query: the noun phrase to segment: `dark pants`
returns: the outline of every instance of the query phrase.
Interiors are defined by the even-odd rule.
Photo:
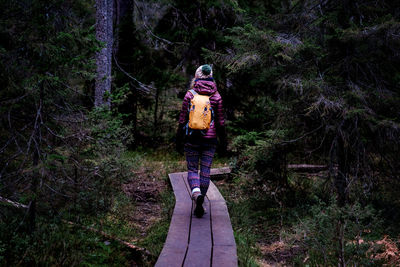
[[[184,148],[186,156],[187,165],[188,171],[188,182],[192,191],[195,187],[199,187],[202,195],[206,195],[209,186],[210,180],[210,170],[212,163],[213,157],[215,153],[216,149],[216,140],[212,139],[208,140],[204,138],[196,142],[192,141],[187,142]],[[199,166],[200,162],[200,175],[198,174]]]

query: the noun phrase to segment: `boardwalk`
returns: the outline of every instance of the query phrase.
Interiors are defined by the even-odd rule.
[[[190,190],[187,181],[187,172],[168,174],[173,188],[176,200],[175,206],[166,242],[156,264],[156,266],[213,266],[237,266],[237,261],[236,246],[227,207],[224,199],[214,184],[211,182],[204,205],[207,211],[202,218],[196,218],[193,214],[194,207],[190,195]],[[212,169],[212,175],[219,175],[227,169]]]

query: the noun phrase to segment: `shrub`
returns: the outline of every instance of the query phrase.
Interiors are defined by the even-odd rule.
[[[337,206],[336,201],[332,200],[327,204],[321,202],[311,207],[311,215],[305,219],[299,219],[299,223],[292,228],[294,232],[290,234],[284,234],[288,242],[295,242],[300,241],[301,245],[307,252],[307,256],[303,255],[297,259],[297,263],[304,264],[330,266],[337,265],[338,261],[345,262],[346,265],[356,265],[369,266],[375,264],[367,254],[372,244],[367,241],[376,240],[380,234],[381,222],[377,215],[377,212],[370,206],[363,207],[358,203],[350,204],[341,208]]]

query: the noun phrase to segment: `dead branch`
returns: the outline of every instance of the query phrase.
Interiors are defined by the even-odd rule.
[[[128,77],[134,81],[139,85],[139,87],[135,87],[137,90],[143,93],[148,94],[152,94],[153,96],[153,92],[150,90],[155,90],[155,88],[153,86],[144,84],[132,76],[122,68],[118,62],[117,58],[116,57],[114,52],[113,55],[114,61],[117,67]]]
[[[284,141],[279,144],[282,144],[293,143],[298,141],[311,134],[312,134],[317,131],[323,127],[323,125],[320,125],[320,126],[313,130],[309,132],[308,132],[301,136],[295,139],[291,140]]]
[[[28,209],[29,207],[30,206],[26,205],[13,201],[10,200],[6,198],[0,196],[0,202],[8,203],[9,204],[14,207],[19,208],[23,208]]]
[[[67,198],[71,198],[71,196],[66,195],[54,189],[47,184],[44,184],[45,186],[53,192],[58,195],[60,195]]]
[[[141,17],[142,17],[142,22],[143,26],[151,36],[152,36],[156,39],[169,45],[174,45],[178,44],[183,45],[188,45],[187,43],[183,42],[173,42],[159,36],[153,33],[153,32],[147,24],[145,18],[146,16],[143,12],[135,0],[133,2],[139,12]],[[164,49],[168,52],[172,52],[170,51],[164,47]],[[177,10],[176,7],[175,10]]]

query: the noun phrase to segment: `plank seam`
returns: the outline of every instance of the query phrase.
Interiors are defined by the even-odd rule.
[[[231,248],[236,251],[229,252],[225,257],[224,255],[222,259],[227,256],[230,255],[235,257],[236,265],[237,267],[237,254],[236,250],[237,248],[235,242],[231,245],[218,245],[220,242],[220,236],[221,232],[219,228],[220,224],[219,217],[220,207],[224,206],[227,210],[227,203],[215,185],[215,184],[210,181],[210,185],[215,188],[213,192],[210,196],[206,195],[205,197],[208,202],[209,210],[209,223],[210,235],[209,235],[211,246],[203,250],[206,254],[211,253],[209,257],[210,261],[208,265],[213,266],[213,261],[216,261],[216,266],[222,263],[219,254],[215,255],[213,254],[221,251],[225,252],[225,249]],[[195,207],[195,204],[191,198],[191,191],[187,179],[188,172],[182,172],[180,173],[172,173],[168,175],[171,180],[173,174],[180,182],[175,184],[181,186],[183,181],[187,194],[189,195],[184,194],[185,190],[182,188],[179,195],[180,199],[183,203],[179,205],[186,210],[186,213],[190,206],[190,217],[186,216],[185,221],[189,220],[189,225],[181,229],[188,229],[187,239],[187,243],[185,246],[184,240],[180,239],[180,245],[181,247],[180,252],[181,266],[192,264],[191,256],[193,252],[190,246],[191,239],[195,242],[199,236],[197,234],[192,236],[192,228],[199,224],[194,222],[194,216],[193,212]],[[173,216],[174,216],[176,205],[178,204],[177,199],[177,195],[175,195],[175,206]],[[213,222],[213,213],[216,212],[216,218]],[[189,205],[187,197],[189,197],[191,204]],[[227,216],[230,222],[229,210]],[[203,264],[207,265],[203,257]],[[203,227],[203,231],[207,229]],[[218,230],[215,234],[214,230]],[[215,226],[219,229],[214,229]],[[179,265],[179,262],[174,261]],[[164,247],[167,245],[165,242]],[[215,207],[216,211],[213,210]]]
[[[191,231],[192,224],[193,210],[193,201],[191,201],[191,208],[190,221],[189,226],[188,239],[185,254],[182,263],[181,267],[183,267],[186,260],[187,255],[188,253],[190,241]],[[187,185],[185,181],[185,176],[186,175],[182,174],[182,179],[185,185],[186,190],[188,191],[190,197],[190,194]]]
[[[212,267],[213,258],[214,254],[214,240],[213,233],[212,214],[212,203],[208,197],[207,198],[209,202],[210,212],[210,224],[211,240],[211,252],[210,263],[210,267]]]

